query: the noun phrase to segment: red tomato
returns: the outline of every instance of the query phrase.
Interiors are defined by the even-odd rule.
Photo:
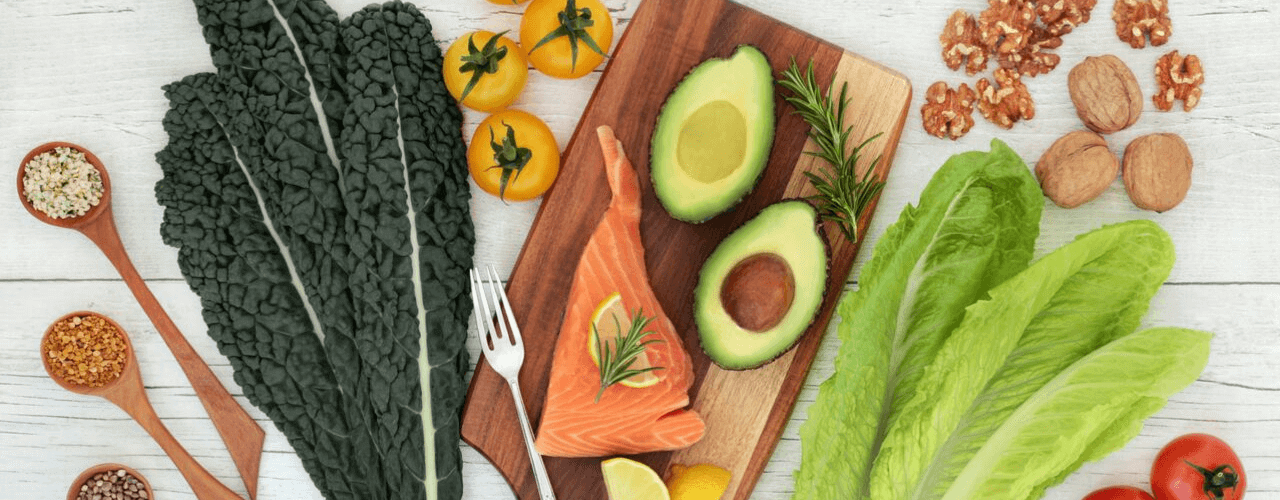
[[[1115,487],[1109,487],[1097,490],[1086,496],[1083,500],[1153,500],[1152,495],[1141,489],[1129,486],[1117,486]]]
[[[1206,434],[1188,434],[1175,439],[1165,446],[1157,456],[1153,464],[1151,482],[1157,500],[1237,500],[1243,498],[1246,488],[1246,475],[1237,455],[1224,441]]]

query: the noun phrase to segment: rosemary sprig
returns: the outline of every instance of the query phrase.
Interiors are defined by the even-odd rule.
[[[629,369],[631,363],[645,351],[647,345],[663,341],[659,339],[643,340],[656,332],[643,330],[655,317],[646,317],[640,308],[633,313],[630,326],[625,334],[621,335],[612,343],[606,339],[600,339],[597,343],[597,355],[600,371],[600,389],[594,401],[599,401],[608,387],[636,375],[656,370],[663,369],[663,367],[651,367],[640,369]],[[620,332],[621,324],[615,314],[612,319]],[[592,333],[599,340],[598,329],[592,324]]]
[[[881,157],[875,158],[860,178],[857,173],[857,165],[863,148],[883,133],[877,133],[851,149],[847,147],[852,127],[843,126],[848,103],[848,82],[842,84],[838,99],[833,98],[831,90],[824,94],[816,80],[812,60],[803,74],[793,58],[790,67],[783,71],[777,84],[793,94],[783,97],[812,128],[808,135],[819,147],[819,151],[806,153],[830,163],[833,168],[819,173],[804,172],[818,193],[811,197],[816,203],[820,219],[837,222],[845,236],[852,244],[858,241],[857,223],[862,213],[885,185],[873,175]]]

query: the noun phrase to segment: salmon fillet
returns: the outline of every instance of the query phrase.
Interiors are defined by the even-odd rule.
[[[598,128],[612,199],[603,217],[586,244],[574,276],[565,315],[555,349],[547,395],[535,444],[542,455],[560,457],[593,457],[681,449],[698,441],[704,433],[704,423],[695,412],[683,409],[689,404],[688,392],[693,382],[692,366],[681,339],[650,288],[640,236],[640,190],[635,172],[609,126]],[[628,311],[642,308],[646,316],[657,314],[647,328],[656,334],[645,338],[661,340],[645,347],[651,365],[664,368],[653,372],[661,378],[655,385],[638,389],[614,383],[596,403],[601,373],[589,353],[590,320],[598,304],[617,291]]]

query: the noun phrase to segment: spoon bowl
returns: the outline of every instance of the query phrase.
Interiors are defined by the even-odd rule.
[[[69,391],[80,394],[107,398],[109,394],[114,394],[122,389],[128,391],[128,387],[134,385],[141,387],[141,376],[137,364],[137,360],[129,336],[121,326],[109,317],[90,311],[78,311],[64,315],[50,324],[40,341],[40,350],[42,365],[51,379],[60,386]],[[125,365],[120,375],[115,379],[101,386],[95,387],[74,383],[56,375],[50,364],[50,358],[44,350],[47,341],[52,334],[56,325],[74,317],[85,317],[90,316],[102,319],[118,331],[125,344]]]
[[[199,500],[240,500],[239,496],[220,482],[191,456],[162,423],[147,398],[136,356],[128,335],[120,325],[104,315],[89,311],[78,311],[63,316],[52,324],[41,338],[40,355],[46,371],[52,379],[62,387],[75,393],[101,397],[111,402],[122,409],[150,434],[170,458],[189,484]],[[125,342],[126,362],[122,372],[118,378],[99,387],[90,387],[70,382],[57,376],[51,368],[49,358],[44,351],[45,342],[53,332],[55,325],[69,318],[91,316],[103,319],[117,330]]]
[[[75,229],[85,226],[97,219],[110,212],[111,188],[109,176],[105,167],[98,157],[85,148],[68,142],[49,142],[36,147],[27,154],[19,165],[16,184],[20,201],[31,215],[44,223],[59,227]],[[27,165],[38,155],[51,151],[59,147],[67,147],[83,153],[86,159],[101,175],[103,187],[103,194],[98,204],[92,207],[84,214],[79,216],[66,218],[54,218],[34,207],[28,199],[24,187],[24,179]]]
[[[77,477],[72,483],[67,496],[67,500],[77,500],[81,486],[85,485],[89,479],[95,475],[103,472],[124,470],[130,475],[137,479],[146,493],[148,499],[155,499],[154,493],[148,480],[135,470],[127,466],[115,463],[104,463],[88,468]]]

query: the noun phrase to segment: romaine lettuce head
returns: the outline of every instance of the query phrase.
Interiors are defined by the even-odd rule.
[[[842,344],[836,362],[837,372],[821,386],[818,398],[801,430],[803,464],[797,474],[797,498],[853,498],[866,494],[871,466],[894,408],[900,407],[908,396],[915,393],[924,369],[963,316],[965,307],[986,295],[987,290],[1025,268],[1033,253],[1044,199],[1022,160],[1002,142],[993,140],[991,152],[971,152],[953,156],[939,169],[922,194],[918,206],[907,206],[881,239],[862,274],[860,288],[840,304]]]
[[[1086,234],[1027,267],[1043,201],[1025,166],[1001,143],[993,142],[992,152],[956,155],[941,168],[923,194],[918,208],[909,206],[883,236],[864,270],[859,290],[841,301],[836,372],[824,382],[801,430],[802,462],[797,474],[796,499],[1034,499],[1081,464],[1117,449],[1139,432],[1143,420],[1163,406],[1169,396],[1197,378],[1208,357],[1208,334],[1178,329],[1157,329],[1131,335],[1172,266],[1175,255],[1168,235],[1153,222],[1135,221],[1108,226]]]

